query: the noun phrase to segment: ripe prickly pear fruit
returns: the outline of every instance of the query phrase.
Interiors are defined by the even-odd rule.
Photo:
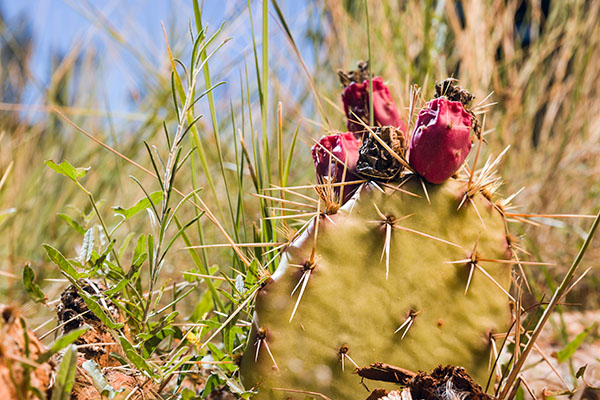
[[[367,71],[368,63],[359,63],[359,70],[348,73],[341,71],[338,72],[341,81],[345,88],[341,96],[347,120],[347,126],[349,131],[357,133],[362,137],[366,130],[362,124],[357,121],[359,119],[369,126],[369,93],[370,87]],[[389,89],[384,83],[381,77],[377,76],[373,78],[373,102],[374,126],[392,126],[406,132],[406,122],[401,118]]]
[[[412,371],[429,371],[440,365],[450,364],[463,367],[476,381],[484,385],[489,374],[490,332],[506,332],[509,319],[509,300],[506,292],[510,285],[511,265],[489,261],[508,259],[504,218],[481,193],[476,192],[467,206],[457,209],[466,188],[466,182],[450,180],[441,185],[427,185],[430,204],[422,193],[421,182],[413,178],[403,184],[402,191],[385,188],[386,194],[367,184],[334,215],[315,217],[305,232],[290,244],[270,282],[257,295],[253,327],[241,365],[241,376],[245,387],[258,389],[257,399],[305,399],[308,392],[319,393],[333,399],[362,399],[368,394],[361,385],[361,378],[353,372],[355,365],[365,366],[375,362],[389,363]],[[393,384],[381,384],[388,390],[397,389]]]
[[[411,138],[409,150],[409,163],[413,169],[427,181],[436,184],[442,183],[456,173],[466,158],[472,146],[470,135],[472,123],[472,115],[466,111],[462,103],[458,101],[451,101],[445,97],[439,97],[428,102],[426,106],[419,113],[416,125]]]
[[[317,178],[318,182],[336,184],[334,183],[350,182],[360,179],[355,174],[356,170],[356,166],[359,155],[358,151],[361,144],[354,136],[352,132],[347,132],[324,136],[312,147],[312,154],[315,165]],[[344,193],[342,201],[343,202],[350,198],[352,194],[359,185],[345,185],[343,191]],[[341,186],[335,186],[334,191],[338,197],[341,191]]]

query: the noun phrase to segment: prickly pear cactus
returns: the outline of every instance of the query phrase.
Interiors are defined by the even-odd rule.
[[[258,389],[257,399],[306,399],[308,392],[320,393],[333,399],[363,399],[368,395],[354,369],[375,362],[386,362],[414,371],[428,371],[441,364],[461,365],[480,384],[485,385],[489,374],[490,332],[505,332],[509,319],[510,264],[491,260],[510,260],[503,217],[487,198],[478,191],[460,207],[468,182],[452,179],[440,185],[426,184],[429,202],[418,177],[412,177],[399,189],[384,187],[385,193],[373,183],[366,184],[334,215],[321,216],[289,247],[271,282],[261,289],[256,302],[254,326],[241,365],[244,386]]]

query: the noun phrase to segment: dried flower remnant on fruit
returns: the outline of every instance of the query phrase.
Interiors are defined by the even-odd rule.
[[[357,70],[352,70],[347,72],[341,69],[337,71],[338,76],[343,86],[346,87],[353,83],[361,83],[364,81],[369,79],[368,66],[368,61],[360,61],[357,66]]]
[[[436,83],[435,88],[435,98],[446,97],[448,100],[461,102],[465,108],[469,107],[470,103],[475,97],[475,96],[465,89],[460,86],[456,84],[457,80],[453,78],[448,78],[440,83]]]
[[[342,101],[344,105],[344,109],[347,119],[347,126],[349,130],[362,136],[366,133],[363,123],[369,126],[369,99],[370,83],[368,77],[368,63],[359,63],[358,70],[349,72],[338,71],[338,75],[342,84],[345,88],[342,94]],[[377,76],[373,78],[373,110],[374,116],[373,120],[375,126],[392,126],[400,129],[406,131],[406,122],[401,118],[389,89],[384,83],[381,77]]]
[[[332,184],[355,181],[359,179],[355,173],[360,143],[351,132],[346,132],[333,135],[324,136],[312,147],[312,154],[315,165],[318,183]],[[358,185],[343,185],[344,202],[350,197]],[[336,186],[333,188],[336,196],[340,195],[342,186]]]
[[[404,167],[397,157],[404,158],[407,150],[407,142],[403,132],[399,129],[389,126],[376,128],[364,141],[359,150],[359,156],[356,169],[358,173],[370,179],[379,180],[391,180],[397,177]],[[379,140],[374,135],[383,141],[396,155],[391,154],[389,150],[381,144]]]
[[[472,146],[470,135],[472,123],[472,117],[465,109],[461,102],[448,100],[445,96],[428,101],[426,106],[419,113],[416,125],[412,135],[409,150],[409,163],[413,169],[427,181],[436,184],[442,183],[456,173],[466,158]]]
[[[481,124],[470,107],[470,105],[475,96],[468,91],[457,84],[458,81],[454,78],[447,78],[440,83],[436,83],[435,88],[435,98],[445,97],[452,101],[457,101],[461,102],[465,109],[472,117],[472,128],[475,134],[479,138],[481,138]]]

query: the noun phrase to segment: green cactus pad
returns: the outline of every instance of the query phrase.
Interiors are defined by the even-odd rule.
[[[313,266],[309,264],[314,242],[314,224],[290,246],[270,283],[261,290],[257,299],[254,326],[241,366],[242,379],[246,388],[258,388],[256,399],[305,399],[307,394],[292,391],[318,392],[333,399],[365,399],[368,395],[349,358],[340,354],[346,350],[349,357],[360,366],[382,361],[413,371],[428,371],[441,364],[461,366],[479,383],[485,386],[489,373],[488,366],[490,351],[489,332],[505,332],[510,315],[508,295],[479,269],[475,268],[468,291],[465,295],[471,264],[463,262],[454,264],[448,262],[469,259],[475,246],[480,259],[509,259],[503,216],[479,193],[472,198],[482,219],[469,200],[457,211],[467,183],[451,180],[441,185],[427,185],[429,205],[419,181],[413,178],[401,188],[420,197],[387,188],[385,194],[370,185],[366,186],[335,215],[320,218]],[[506,291],[510,285],[511,264],[480,261],[479,265]],[[386,227],[376,209],[385,215],[397,219],[390,235],[389,275],[386,280],[386,260],[381,257],[386,238]],[[301,287],[291,294],[302,277],[310,269],[310,276],[294,317],[290,320]],[[401,331],[394,332],[412,316],[412,324],[406,323]],[[342,356],[346,367],[342,372]]]

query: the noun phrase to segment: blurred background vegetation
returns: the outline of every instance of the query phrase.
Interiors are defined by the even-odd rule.
[[[57,279],[57,268],[49,263],[40,244],[49,243],[71,257],[77,254],[83,237],[66,223],[72,219],[86,229],[97,223],[86,198],[75,186],[46,167],[43,160],[68,161],[79,167],[92,167],[83,183],[102,204],[101,211],[112,224],[118,221],[110,207],[131,205],[144,195],[129,176],[133,175],[152,191],[160,187],[130,163],[100,147],[54,112],[58,110],[87,132],[147,168],[152,167],[143,141],[158,145],[158,153],[165,153],[162,135],[163,121],[172,128],[177,122],[172,105],[171,68],[161,24],[162,20],[174,55],[188,60],[191,49],[189,27],[194,15],[191,5],[178,2],[152,13],[153,1],[107,2],[100,7],[93,2],[33,1],[7,17],[8,2],[0,3],[0,289],[0,303],[24,303],[27,315],[41,319],[47,309],[29,304],[20,279],[23,266],[30,261],[47,296],[54,300],[66,284]],[[499,190],[505,197],[524,188],[513,202],[520,212],[594,214],[600,203],[600,2],[587,0],[466,0],[384,1],[369,1],[373,72],[384,77],[402,111],[408,116],[408,93],[412,82],[424,88],[424,100],[432,96],[434,81],[453,75],[482,101],[489,93],[494,104],[485,118],[486,141],[484,159],[511,146],[499,169],[505,183]],[[232,37],[211,61],[212,82],[227,82],[215,89],[215,121],[205,99],[196,104],[196,113],[204,115],[197,126],[207,159],[208,171],[202,170],[197,153],[192,156],[191,167],[181,171],[175,185],[189,192],[192,174],[203,189],[202,197],[232,236],[253,242],[265,225],[250,173],[241,156],[240,135],[253,145],[265,131],[272,150],[269,156],[274,167],[278,162],[277,143],[286,144],[282,151],[286,155],[297,129],[299,134],[287,185],[313,184],[314,178],[310,148],[323,133],[345,129],[336,70],[353,68],[359,60],[368,58],[363,1],[341,0],[279,1],[281,17],[272,6],[269,27],[269,88],[266,128],[262,124],[255,52],[260,50],[261,27],[260,2],[250,1],[252,16],[245,1],[227,0],[216,5],[207,0],[203,19],[212,34],[224,22],[219,41]],[[548,289],[570,264],[587,230],[589,220],[537,218],[534,225],[521,225],[532,259],[557,264],[530,272],[537,290]],[[600,250],[597,243],[589,250],[584,263],[594,268],[569,302],[581,302],[585,308],[598,308],[600,299]],[[229,219],[228,198],[216,150],[215,123],[222,147],[224,175],[230,183],[245,179],[235,193],[243,202],[244,224],[237,226]],[[188,251],[173,250],[161,274],[180,282],[182,272],[193,267]],[[232,254],[225,248],[205,250],[203,262],[226,269],[232,265]],[[189,233],[191,242],[220,243],[225,242],[211,223],[201,220],[204,229]],[[147,217],[130,220],[119,234],[121,243],[131,233],[149,229]],[[47,17],[45,31],[38,28],[40,12]],[[44,38],[53,34],[61,39],[55,47]],[[70,24],[78,17],[81,30],[74,30]],[[282,117],[279,131],[279,104]]]

